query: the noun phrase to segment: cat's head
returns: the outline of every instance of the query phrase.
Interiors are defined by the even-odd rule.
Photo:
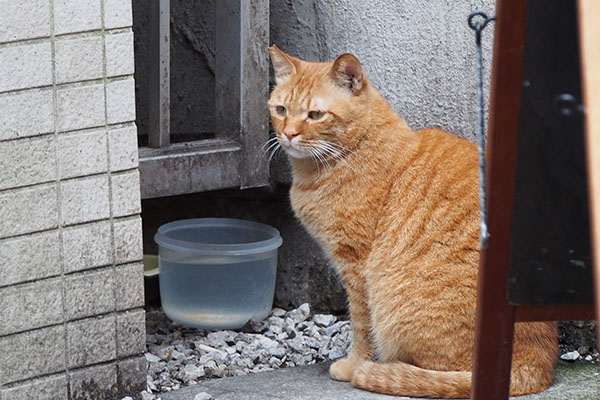
[[[357,58],[349,53],[340,55],[335,61],[326,63],[308,62],[290,56],[282,51],[276,46],[271,46],[270,52],[275,74],[276,85],[271,94],[268,104],[279,144],[293,159],[312,159],[337,158],[353,147],[359,139],[351,134],[357,129],[352,129],[368,111],[370,84]]]

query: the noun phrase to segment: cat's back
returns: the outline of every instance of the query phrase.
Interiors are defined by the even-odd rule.
[[[429,199],[436,200],[440,197],[445,200],[469,204],[469,208],[478,208],[477,196],[478,188],[478,162],[475,144],[465,139],[440,129],[425,129],[416,132],[415,138],[418,142],[411,161],[397,172],[393,185],[396,189],[396,195],[412,202],[416,202]],[[449,202],[446,206],[453,206]]]
[[[456,250],[465,249],[468,260],[475,262],[478,236],[479,232],[478,165],[476,145],[464,139],[439,129],[428,129],[415,132],[419,143],[410,163],[397,171],[393,179],[386,206],[382,216],[382,227],[386,227],[384,247],[390,247],[387,252],[391,252],[402,258],[414,259],[446,256],[450,259],[456,255]]]

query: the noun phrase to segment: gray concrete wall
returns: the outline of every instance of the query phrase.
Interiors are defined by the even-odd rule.
[[[100,399],[117,398],[118,394],[138,392],[145,387],[145,332],[139,181],[135,119],[131,4],[126,0],[82,0],[74,1],[33,0],[23,2],[1,1],[0,30],[0,399]]]

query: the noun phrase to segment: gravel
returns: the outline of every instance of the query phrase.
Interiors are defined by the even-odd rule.
[[[249,323],[239,331],[210,331],[185,327],[168,319],[160,308],[151,308],[146,311],[147,329],[147,351],[145,355],[148,362],[147,389],[140,394],[141,400],[160,400],[160,394],[210,379],[247,374],[281,368],[312,364],[344,357],[350,346],[352,335],[349,321],[327,314],[312,314],[309,304],[303,304],[296,309],[288,311],[275,307],[264,321]],[[568,362],[584,361],[599,364],[599,354],[595,347],[580,347],[576,349],[561,343],[561,359]],[[195,396],[194,400],[214,400],[211,395],[203,392]],[[120,400],[131,400],[129,396]]]
[[[143,400],[158,400],[160,393],[171,391],[209,379],[241,375],[281,368],[312,364],[340,358],[346,355],[352,339],[351,327],[348,320],[340,320],[334,315],[318,314],[312,315],[309,304],[303,304],[296,309],[288,311],[275,307],[266,319],[260,322],[251,321],[239,331],[210,331],[185,327],[169,320],[159,308],[151,308],[146,311],[147,327],[147,351],[145,355],[148,362],[147,389],[140,394]],[[194,400],[211,400],[210,394],[200,392]]]

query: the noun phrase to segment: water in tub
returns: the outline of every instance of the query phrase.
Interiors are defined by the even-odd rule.
[[[269,253],[255,256],[215,258],[203,257],[194,259],[189,256],[178,260],[173,258],[161,259],[159,278],[162,286],[168,286],[172,289],[165,293],[161,290],[161,299],[164,311],[171,319],[188,326],[211,329],[231,329],[243,326],[249,319],[258,320],[264,319],[271,309],[275,281],[276,258]]]

